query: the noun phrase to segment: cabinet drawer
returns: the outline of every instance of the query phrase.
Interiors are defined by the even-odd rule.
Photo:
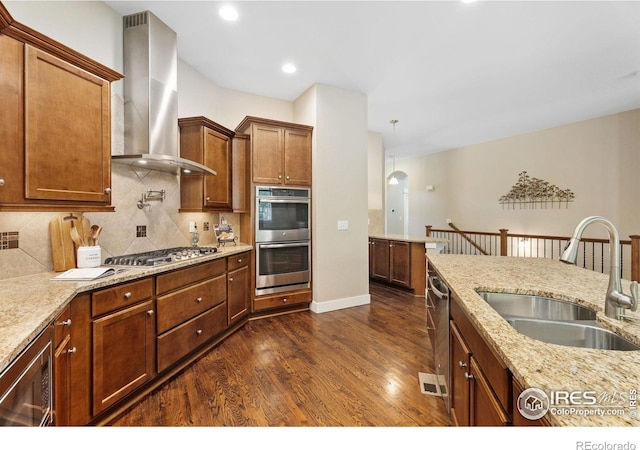
[[[227,296],[226,288],[227,284],[226,275],[221,275],[211,280],[203,282],[157,298],[157,328],[159,334],[225,301]]]
[[[96,317],[124,307],[130,306],[134,304],[152,297],[153,293],[153,278],[148,278],[139,281],[125,284],[96,292],[92,294],[92,317]]]
[[[226,303],[223,303],[194,318],[157,338],[157,363],[159,372],[164,370],[208,341],[226,328],[227,322],[227,318]]]
[[[282,307],[294,304],[307,303],[312,301],[310,290],[309,292],[305,292],[297,293],[272,295],[266,296],[256,297],[254,304],[254,310],[257,311],[278,307]]]
[[[156,277],[156,294],[160,295],[165,293],[197,282],[206,280],[222,274],[226,272],[226,258],[222,258],[188,268],[160,275]]]
[[[227,257],[228,262],[227,263],[228,270],[229,272],[248,265],[250,253],[247,252]]]

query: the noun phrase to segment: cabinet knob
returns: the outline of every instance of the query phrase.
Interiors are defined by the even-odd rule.
[[[426,329],[429,330],[435,330],[435,327],[433,327],[427,326]]]
[[[69,354],[72,354],[77,352],[77,348],[75,347],[72,348],[67,350],[68,355]]]
[[[467,364],[461,361],[459,361],[459,366],[460,368],[464,368],[467,367]]]
[[[131,292],[126,292],[123,296],[126,300],[130,299],[132,295]]]
[[[233,277],[231,277],[230,279],[229,277],[229,282],[232,282],[233,281]]]
[[[112,191],[111,188],[108,187],[104,189],[104,192],[107,194],[111,194]]]
[[[206,197],[206,201],[209,202],[210,201],[210,197]]]
[[[148,316],[152,316],[154,314],[154,310],[148,310],[147,312]]]
[[[236,261],[239,263],[242,263],[242,258],[240,258]]]
[[[68,319],[58,323],[58,325],[63,326],[70,326],[72,322],[72,320],[70,319]]]
[[[199,328],[196,332],[196,333],[199,337],[202,333],[202,330],[200,329]]]
[[[282,175],[278,175],[278,179],[282,179]]]
[[[465,375],[465,379],[469,380],[473,380],[474,378],[474,376],[473,375],[468,373],[469,372],[465,372],[464,377]]]
[[[5,182],[5,180],[1,178],[0,179],[0,187],[3,186],[4,186]]]
[[[197,303],[201,303],[203,299],[201,298],[203,297],[197,297],[196,300]]]
[[[284,298],[283,301],[283,303],[286,303],[287,302],[287,298]]]
[[[290,180],[290,176],[286,176],[286,180]]]
[[[389,244],[389,247],[393,247],[393,245],[391,244]]]

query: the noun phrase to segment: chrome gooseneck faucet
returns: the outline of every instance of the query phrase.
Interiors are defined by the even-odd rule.
[[[606,227],[609,233],[610,261],[610,267],[609,280],[605,302],[605,315],[610,318],[621,320],[624,318],[624,309],[635,311],[638,306],[638,282],[634,280],[631,284],[631,296],[624,294],[621,285],[621,277],[619,263],[619,251],[620,243],[618,231],[610,221],[600,216],[592,216],[584,219],[577,225],[572,236],[560,257],[560,261],[571,264],[576,264],[577,260],[578,248],[581,237],[585,229],[590,225],[594,223],[599,223]]]

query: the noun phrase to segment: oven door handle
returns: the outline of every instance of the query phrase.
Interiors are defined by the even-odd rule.
[[[258,201],[264,203],[288,203],[303,204],[307,204],[310,202],[309,199],[301,199],[285,198],[281,199],[271,198],[259,198]]]
[[[270,244],[258,244],[259,249],[260,248],[267,248],[265,249],[274,248],[281,248],[296,247],[300,247],[309,246],[309,242],[301,242],[299,243],[292,243]]]

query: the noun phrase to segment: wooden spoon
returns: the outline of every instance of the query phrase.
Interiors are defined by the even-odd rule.
[[[102,230],[102,227],[97,225],[93,225],[91,226],[90,237],[90,245],[97,246],[98,242],[99,236]]]

